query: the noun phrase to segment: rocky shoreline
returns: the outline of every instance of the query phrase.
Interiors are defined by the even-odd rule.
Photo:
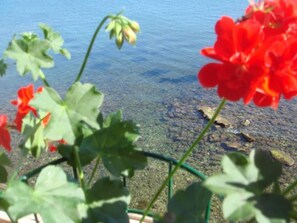
[[[294,149],[297,147],[297,142],[293,140],[294,136],[290,135],[276,133],[276,132],[269,133],[273,126],[286,124],[287,120],[263,118],[268,114],[264,114],[262,110],[256,110],[251,106],[244,111],[237,107],[234,109],[233,104],[227,104],[214,125],[188,159],[187,163],[208,176],[216,173],[221,170],[220,165],[221,157],[228,152],[239,151],[248,154],[251,149],[264,149],[268,151],[277,159],[284,163],[284,169],[285,175],[281,183],[288,184],[292,178],[296,178],[297,174],[295,170],[296,166],[297,154]],[[208,101],[204,101],[194,98],[177,98],[172,101],[162,103],[166,110],[161,120],[165,127],[166,137],[172,142],[169,151],[164,151],[164,154],[171,156],[176,159],[179,159],[203,128],[214,111],[216,103]],[[134,178],[127,183],[132,195],[132,208],[143,209],[166,176],[168,168],[166,164],[157,162],[150,158],[149,165],[145,170],[137,172]],[[14,163],[14,168],[19,168],[19,164],[23,162],[20,173],[24,173],[29,170],[32,166],[39,166],[58,157],[58,154],[54,153],[49,155],[47,153],[38,160],[30,158],[21,160],[20,151],[16,148],[10,155]],[[180,170],[174,178],[174,190],[185,187],[198,179]],[[224,222],[220,210],[220,202],[218,198],[214,198],[211,222]],[[153,211],[160,212],[166,212],[167,192],[165,191],[153,207]],[[160,153],[165,146],[162,144],[160,150],[148,150],[152,147],[146,138],[145,140],[140,141],[140,147],[150,151]],[[13,140],[16,146],[20,140],[16,135]],[[90,167],[85,169],[86,174],[90,171]],[[103,171],[100,176],[107,174]],[[265,133],[262,129],[266,129]]]

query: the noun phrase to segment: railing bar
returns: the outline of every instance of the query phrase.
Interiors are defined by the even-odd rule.
[[[211,200],[210,200],[207,206],[205,213],[205,222],[209,222],[211,213]]]
[[[127,183],[126,178],[127,177],[123,176],[123,183],[124,187],[127,187]]]
[[[77,171],[75,166],[72,166],[72,170],[74,178],[77,180],[78,180],[78,178]]]
[[[173,193],[173,179],[171,178],[168,183],[168,203],[171,198]],[[171,173],[172,169],[172,162],[169,162],[168,175]]]
[[[22,182],[23,181],[27,181],[30,178],[41,172],[42,169],[50,165],[56,165],[64,162],[68,160],[67,159],[63,157],[48,163],[37,168],[26,174],[21,177]]]
[[[164,161],[168,163],[171,162],[175,165],[178,163],[178,160],[173,159],[173,158],[158,154],[151,153],[149,152],[143,151],[143,153],[145,156],[153,158]],[[198,171],[187,164],[185,163],[181,165],[181,168],[186,170],[190,173],[198,177],[202,180],[205,180],[207,177],[203,174]]]

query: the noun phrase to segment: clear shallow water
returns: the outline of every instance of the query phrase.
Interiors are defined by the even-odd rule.
[[[108,41],[108,35],[104,32],[100,33],[94,47],[82,81],[94,83],[106,95],[103,110],[107,112],[122,109],[127,119],[133,119],[141,125],[142,137],[140,144],[146,150],[170,153],[177,157],[179,153],[183,151],[202,127],[204,123],[197,111],[197,106],[204,105],[216,106],[219,101],[214,90],[205,90],[197,83],[196,76],[198,70],[208,60],[199,55],[199,50],[206,46],[211,46],[215,39],[213,28],[216,21],[223,15],[228,15],[238,19],[246,6],[248,1],[238,0],[227,0],[213,1],[205,0],[195,1],[169,0],[133,1],[89,0],[84,2],[77,0],[58,0],[44,1],[22,0],[2,0],[0,4],[1,25],[0,30],[0,52],[4,51],[13,34],[25,31],[34,31],[40,33],[38,26],[39,22],[47,23],[62,35],[65,40],[65,47],[69,49],[73,58],[69,61],[59,56],[55,57],[56,68],[44,71],[51,85],[62,93],[69,87],[79,69],[93,32],[102,18],[109,13],[117,13],[125,8],[125,14],[141,24],[141,32],[136,47],[125,45],[121,51],[117,50],[113,41]],[[296,99],[288,102],[282,102],[279,109],[275,111],[271,109],[255,109],[253,105],[244,106],[240,103],[227,105],[223,114],[233,122],[235,130],[242,129],[241,123],[246,119],[250,120],[252,124],[244,129],[259,138],[260,142],[266,141],[277,142],[295,157],[296,135]],[[31,82],[31,77],[20,78],[12,67],[6,76],[0,79],[1,106],[3,110],[13,110],[8,99],[14,98],[16,90],[20,87]],[[213,153],[223,153],[220,140],[209,147],[206,140],[200,149],[201,155],[196,158],[209,157]],[[168,112],[175,102],[183,110],[184,120],[168,116]],[[171,134],[172,125],[176,126],[180,132],[186,132],[188,136],[177,140],[175,136]],[[271,146],[268,144],[254,143],[253,147]],[[235,141],[235,137],[223,140]]]

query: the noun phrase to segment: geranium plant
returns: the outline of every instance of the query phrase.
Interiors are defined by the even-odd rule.
[[[99,109],[103,102],[103,94],[92,84],[79,82],[90,54],[93,44],[100,29],[108,22],[105,28],[109,33],[111,39],[115,38],[116,45],[120,49],[126,41],[131,44],[135,44],[139,27],[138,23],[127,18],[120,14],[106,16],[99,25],[95,32],[79,72],[63,98],[50,85],[46,78],[44,69],[54,67],[54,62],[50,52],[61,54],[70,60],[71,55],[69,51],[63,47],[63,38],[50,27],[44,24],[39,25],[43,35],[43,39],[34,33],[27,32],[13,38],[6,49],[0,67],[3,76],[7,67],[4,59],[15,59],[18,73],[23,76],[31,73],[34,81],[41,79],[45,85],[35,89],[32,83],[20,88],[17,93],[17,98],[10,103],[16,107],[15,119],[11,120],[4,114],[0,114],[0,145],[8,151],[12,151],[10,132],[22,135],[22,141],[19,147],[26,154],[30,154],[37,158],[44,152],[59,152],[73,169],[76,180],[69,178],[64,170],[57,166],[50,165],[43,168],[36,181],[34,187],[27,185],[27,179],[20,180],[15,175],[7,180],[7,174],[5,167],[11,163],[5,153],[1,153],[1,167],[0,182],[7,183],[7,187],[1,194],[1,206],[6,211],[12,222],[16,222],[20,218],[29,214],[38,213],[44,222],[128,222],[126,210],[130,200],[129,193],[121,181],[108,178],[96,180],[94,176],[101,160],[109,172],[116,177],[121,176],[131,177],[135,170],[144,168],[147,161],[146,157],[140,152],[135,143],[139,137],[138,126],[131,121],[123,120],[121,110],[104,117]],[[86,178],[82,168],[93,160],[97,160],[93,172]]]
[[[259,107],[270,107],[277,109],[281,96],[288,100],[297,95],[297,47],[297,2],[293,0],[261,0],[257,2],[251,0],[243,16],[236,21],[225,15],[216,23],[215,28],[217,39],[213,47],[202,48],[201,54],[217,61],[209,63],[202,67],[197,76],[202,86],[208,88],[217,87],[217,94],[223,99],[211,120],[181,159],[179,164],[185,161],[198,144],[215,119],[227,100],[233,102],[241,100],[246,104],[252,101]],[[258,149],[253,151],[248,157],[240,153],[232,153],[223,157],[222,162],[223,174],[209,177],[203,185],[211,191],[225,197],[222,208],[223,213],[225,218],[232,221],[265,222],[288,222],[292,219],[297,220],[296,200],[297,195],[293,192],[297,185],[297,180],[285,188],[281,188],[279,181],[282,171],[281,165],[276,161],[272,160],[270,154]],[[160,188],[157,194],[149,204],[148,211],[175,172],[179,169],[178,164],[171,174]],[[163,222],[187,222],[173,216],[169,221],[164,218]],[[204,222],[196,218],[195,222]],[[203,201],[203,195],[199,198]]]
[[[63,38],[46,24],[39,25],[43,33],[43,39],[34,33],[27,32],[18,36],[14,36],[4,54],[4,59],[0,60],[0,74],[4,76],[7,65],[7,58],[15,60],[18,73],[23,76],[31,73],[34,81],[42,79],[44,86],[36,88],[31,84],[18,90],[16,99],[10,102],[17,108],[13,121],[5,114],[0,114],[0,146],[11,152],[11,132],[22,135],[22,141],[19,147],[26,154],[30,154],[37,158],[44,152],[58,152],[74,170],[74,178],[70,177],[61,167],[47,164],[38,170],[39,174],[34,185],[29,185],[26,176],[21,179],[16,175],[8,177],[6,167],[11,164],[5,152],[0,154],[0,181],[8,186],[0,193],[0,205],[7,213],[12,222],[16,222],[20,218],[29,214],[39,214],[45,223],[66,222],[129,222],[126,211],[130,201],[130,194],[121,181],[106,177],[98,179],[94,179],[100,161],[114,177],[132,177],[135,170],[143,169],[147,162],[146,157],[135,144],[139,136],[138,126],[131,121],[123,120],[121,110],[104,117],[100,110],[103,100],[103,94],[92,84],[79,82],[82,76],[98,32],[107,23],[105,27],[120,49],[126,41],[131,44],[135,44],[139,26],[137,22],[129,20],[120,13],[105,17],[96,29],[79,72],[63,98],[52,88],[47,80],[44,69],[54,67],[54,62],[49,52],[60,54],[70,59],[70,52],[63,47]],[[235,21],[231,17],[223,16],[217,23],[215,28],[217,39],[213,47],[203,49],[202,54],[217,61],[204,65],[197,75],[200,82],[206,88],[218,87],[218,95],[223,99],[215,113],[208,123],[168,176],[150,202],[143,215],[141,222],[172,177],[196,147],[213,123],[227,100],[234,102],[242,99],[246,104],[253,100],[256,106],[263,107],[269,106],[277,110],[280,98],[290,99],[297,95],[297,68],[296,64],[297,36],[297,4],[295,0],[265,0],[257,2],[251,1],[242,18]],[[281,165],[270,157],[264,150],[253,150],[249,156],[238,153],[227,154],[222,160],[223,173],[210,177],[203,183],[194,183],[184,190],[176,193],[169,202],[166,215],[153,217],[155,222],[168,223],[205,222],[204,214],[213,192],[223,196],[222,210],[225,218],[230,221],[289,222],[291,218],[297,220],[296,200],[297,196],[293,192],[297,185],[297,180],[283,190],[278,180],[282,172]],[[83,171],[83,166],[90,164],[94,160],[93,170],[87,177]]]

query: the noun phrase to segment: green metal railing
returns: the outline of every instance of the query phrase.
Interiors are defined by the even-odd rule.
[[[168,163],[168,175],[170,174],[174,165],[177,165],[178,162],[179,161],[168,156],[143,151],[143,154],[148,157]],[[204,180],[206,179],[206,176],[186,163],[183,163],[180,168],[191,174],[196,177],[203,181]],[[211,202],[209,202],[204,216],[205,222],[208,223],[210,218],[211,210]],[[168,200],[172,197],[173,193],[173,179],[171,178],[168,184]],[[128,212],[132,213],[143,214],[143,210],[128,209]],[[125,186],[126,186],[126,178],[124,177],[123,181]],[[153,216],[153,213],[149,215]]]
[[[143,153],[146,157],[151,158],[162,161],[168,163],[168,175],[170,174],[174,165],[177,165],[178,161],[168,156],[143,151]],[[52,165],[57,165],[67,161],[67,159],[65,158],[61,158],[56,160],[55,160],[39,167],[24,175],[21,178],[22,181],[27,182],[32,177],[33,177],[41,172],[41,170],[47,166]],[[180,166],[181,170],[182,169],[203,181],[204,180],[206,179],[206,176],[186,163],[185,163]],[[211,208],[211,203],[210,201],[205,212],[205,214],[204,218],[206,223],[208,223],[210,218]],[[171,178],[168,184],[168,200],[172,197],[173,193],[173,179]],[[128,209],[129,214],[130,213],[143,214],[143,210],[132,209]],[[123,176],[123,182],[124,186],[127,186],[126,181],[127,183],[127,179]],[[73,168],[74,177],[76,177],[76,172]],[[153,214],[150,215],[153,216]]]

